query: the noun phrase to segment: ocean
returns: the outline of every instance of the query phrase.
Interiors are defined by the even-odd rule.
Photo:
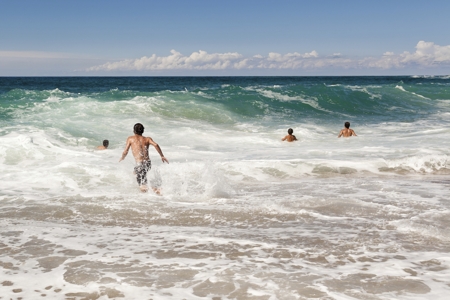
[[[289,299],[449,299],[450,286],[450,76],[370,77],[0,77],[0,299],[256,299],[260,300]],[[149,148],[152,168],[148,175],[150,186],[161,188],[161,195],[140,192],[133,170],[135,163],[131,153],[119,164],[127,137],[133,135],[133,125],[139,122],[145,126],[144,136],[150,136],[161,148],[170,164],[163,163],[155,149]],[[337,137],[347,120],[358,136],[347,138]],[[280,141],[291,127],[298,140],[292,143]],[[105,138],[110,142],[107,150],[96,150]]]

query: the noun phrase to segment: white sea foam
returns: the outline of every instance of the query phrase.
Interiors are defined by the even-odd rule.
[[[281,93],[269,90],[263,89],[256,89],[256,91],[265,97],[278,100],[284,102],[297,101],[309,106],[320,111],[326,112],[332,114],[337,114],[345,117],[349,117],[348,115],[341,113],[334,112],[326,109],[320,106],[318,102],[318,99],[314,97],[307,97],[291,96],[285,95]]]
[[[414,92],[412,92],[405,90],[406,89],[402,86],[397,85],[395,88],[407,93],[411,94],[420,98],[430,100],[430,99],[422,95],[418,94]]]
[[[382,95],[380,94],[376,94],[372,92],[369,92],[368,88],[369,89],[374,90],[372,89],[377,89],[381,91],[381,87],[379,86],[370,85],[368,86],[352,86],[346,85],[345,88],[347,88],[353,91],[356,91],[364,93],[369,95],[370,97],[370,99],[381,99],[382,97]]]
[[[247,299],[252,298],[273,299],[446,299],[449,292],[450,265],[448,228],[450,224],[449,179],[450,132],[446,129],[449,121],[445,105],[440,112],[409,122],[391,120],[376,122],[357,119],[351,124],[359,136],[337,139],[342,123],[275,118],[234,113],[222,103],[204,102],[205,96],[196,92],[179,99],[180,93],[161,93],[133,96],[121,101],[98,101],[94,97],[69,95],[54,102],[44,101],[18,108],[0,130],[0,291],[4,299],[70,299]],[[152,166],[149,176],[150,185],[161,189],[162,195],[140,193],[133,171],[135,164],[131,154],[119,164],[126,139],[136,122],[142,122],[146,128],[144,134],[153,138],[161,147],[170,164],[163,164],[156,151],[150,146]],[[299,141],[291,144],[280,140],[291,126]],[[94,149],[107,137],[111,146],[102,152]],[[267,104],[255,97],[257,108],[270,110]],[[270,92],[267,97],[274,99],[284,94]],[[282,101],[301,101],[289,97]]]

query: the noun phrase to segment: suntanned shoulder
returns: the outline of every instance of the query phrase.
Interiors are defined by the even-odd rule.
[[[338,136],[339,139],[341,136],[346,137],[357,136],[354,130],[346,128],[345,128],[341,130]]]
[[[154,142],[154,140],[150,137],[146,137],[146,141],[150,144],[156,144],[156,142]]]
[[[298,140],[297,139],[295,135],[286,135],[283,139],[282,137],[282,141],[286,141],[291,142]]]

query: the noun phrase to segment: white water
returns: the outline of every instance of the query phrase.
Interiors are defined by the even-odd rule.
[[[449,124],[450,115],[444,114],[413,123],[351,124],[359,137],[337,139],[341,125],[307,124],[280,124],[269,126],[251,122],[210,124],[171,116],[161,99],[143,98],[126,101],[102,103],[79,99],[63,109],[58,108],[59,100],[55,98],[36,106],[34,114],[24,115],[22,121],[1,129],[0,144],[0,299],[312,299],[447,299],[450,291],[450,176],[450,130],[441,124]],[[162,196],[140,193],[132,173],[134,164],[130,153],[124,162],[117,163],[135,122],[142,122],[146,128],[145,133],[159,143],[170,164],[162,164],[155,150],[149,149],[153,162],[150,181],[162,186]],[[291,126],[300,142],[291,143],[280,142]],[[103,151],[93,150],[105,138],[110,139],[110,149]],[[121,119],[113,118],[116,111],[121,111]],[[19,120],[24,112],[17,111],[16,116]]]

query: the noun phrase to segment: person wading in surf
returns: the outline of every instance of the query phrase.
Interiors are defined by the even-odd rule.
[[[149,145],[152,145],[160,155],[163,162],[170,163],[164,156],[161,149],[158,144],[154,142],[152,138],[142,136],[144,131],[144,127],[141,123],[134,124],[134,136],[130,136],[127,138],[126,145],[121,158],[119,162],[123,160],[127,155],[131,146],[133,156],[134,156],[137,165],[134,169],[134,173],[136,174],[136,178],[142,192],[148,192],[147,181],[147,173],[151,168],[151,161],[148,152]],[[155,188],[152,189],[158,194],[160,194],[159,190]]]
[[[285,141],[292,142],[297,140],[297,139],[295,135],[293,135],[293,130],[294,129],[290,128],[288,130],[288,135],[286,135],[283,139],[282,137],[282,141],[283,141],[287,140]]]
[[[350,129],[350,122],[345,122],[344,127],[345,125],[345,128],[341,130],[338,136],[339,139],[342,135],[344,137],[357,136],[354,130]]]
[[[103,140],[103,144],[102,146],[98,146],[97,149],[98,150],[105,150],[107,149],[109,145],[109,141],[107,140]]]

